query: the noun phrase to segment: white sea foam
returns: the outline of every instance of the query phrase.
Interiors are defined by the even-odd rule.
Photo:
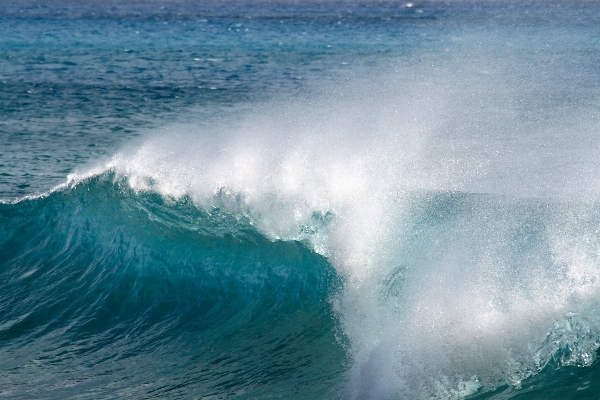
[[[537,97],[540,93],[553,93],[556,76],[537,80],[520,60],[507,56],[502,66],[467,53],[452,57],[442,56],[398,62],[391,72],[379,72],[278,103],[265,104],[208,121],[166,127],[146,136],[145,141],[122,151],[103,167],[112,169],[136,190],[153,190],[170,197],[190,196],[200,207],[223,207],[250,215],[257,228],[272,238],[309,239],[316,250],[328,256],[345,280],[345,289],[332,300],[354,357],[345,394],[350,398],[459,398],[506,381],[515,386],[550,362],[559,347],[569,349],[563,363],[589,364],[599,343],[600,319],[590,313],[598,297],[600,244],[600,212],[580,204],[597,199],[597,189],[588,185],[590,179],[572,179],[583,170],[589,171],[599,166],[582,144],[598,129],[567,104],[551,105]],[[472,194],[461,203],[458,192],[487,193],[488,197]],[[555,117],[540,118],[552,110]],[[465,68],[464,57],[472,59]]]

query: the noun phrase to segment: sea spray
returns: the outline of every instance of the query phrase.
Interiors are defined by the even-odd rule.
[[[524,379],[551,365],[590,365],[599,343],[600,326],[594,316],[598,276],[597,215],[594,192],[576,182],[569,183],[579,198],[564,199],[567,194],[556,183],[566,179],[562,170],[548,172],[553,164],[536,145],[511,134],[515,112],[536,120],[539,103],[498,109],[498,103],[513,104],[514,90],[497,87],[494,81],[512,78],[507,65],[485,75],[449,81],[444,77],[457,67],[456,58],[433,57],[443,68],[421,68],[417,74],[405,65],[375,79],[386,86],[363,80],[348,82],[275,106],[267,104],[231,120],[204,123],[201,130],[190,124],[173,125],[145,138],[145,142],[114,156],[103,168],[123,178],[136,192],[156,192],[168,198],[188,197],[202,209],[219,208],[245,217],[271,240],[304,240],[332,263],[344,281],[343,290],[329,296],[348,341],[353,359],[344,395],[353,398],[459,398],[507,384],[518,387]],[[521,167],[512,163],[530,150],[540,164],[518,179],[505,178]],[[548,150],[563,143],[562,133],[543,124],[538,128],[548,135]],[[513,155],[494,145],[498,135],[511,137]],[[527,87],[537,92],[549,84],[547,80],[528,82]],[[501,158],[478,159],[483,147]],[[471,114],[473,95],[484,111],[480,114]],[[473,70],[484,67],[483,60],[475,60]],[[534,179],[540,183],[534,187],[527,183]],[[457,107],[466,98],[465,110]]]

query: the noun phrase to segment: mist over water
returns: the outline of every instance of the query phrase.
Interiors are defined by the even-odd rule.
[[[319,388],[319,396],[361,399],[402,398],[458,399],[499,390],[509,397],[537,375],[547,376],[550,369],[593,366],[600,343],[599,287],[600,281],[600,205],[598,146],[598,31],[594,4],[562,9],[555,5],[504,3],[481,9],[466,1],[445,6],[431,2],[420,4],[382,3],[377,7],[344,2],[335,13],[319,2],[299,11],[286,2],[275,12],[244,10],[248,15],[227,16],[228,7],[204,10],[209,32],[257,30],[233,56],[235,67],[214,66],[214,81],[195,86],[222,93],[196,105],[189,91],[176,118],[158,117],[112,151],[86,159],[52,193],[2,204],[0,217],[19,228],[10,206],[53,221],[43,210],[64,208],[76,215],[74,226],[57,210],[57,232],[69,239],[84,237],[88,224],[100,232],[83,257],[74,244],[54,258],[45,238],[3,259],[19,282],[37,273],[25,261],[35,253],[50,260],[51,270],[75,266],[89,251],[92,267],[116,264],[119,277],[132,274],[117,257],[175,275],[172,293],[156,297],[176,305],[168,317],[181,322],[167,348],[177,353],[177,342],[223,346],[218,334],[221,322],[234,350],[244,355],[230,364],[231,355],[191,353],[189,365],[180,367],[192,391],[224,396],[309,395],[309,387]],[[282,53],[269,59],[262,79],[240,71],[260,65],[261,53],[254,45],[266,43]],[[214,295],[214,308],[195,309],[192,291]],[[181,41],[193,60],[221,65],[211,53],[196,57],[192,39]],[[176,7],[157,14],[169,24],[190,15]],[[8,240],[0,244],[9,250],[20,230],[6,228]],[[378,52],[364,49],[374,39],[385,38]],[[135,250],[112,244],[115,231]],[[142,317],[147,314],[134,295],[127,298]],[[208,321],[219,315],[214,326],[198,329],[195,320]],[[248,91],[241,97],[232,89],[242,81]],[[310,363],[310,342],[322,353]],[[131,17],[132,9],[116,7],[114,13]],[[14,316],[6,326],[17,325],[28,316]],[[262,364],[257,349],[274,355]],[[284,375],[293,385],[295,391],[286,392]],[[335,369],[326,370],[327,356],[334,360]],[[185,85],[185,72],[171,78]],[[270,78],[279,83],[262,92]],[[284,20],[282,10],[299,14]],[[116,343],[127,343],[128,337],[116,335]],[[280,69],[299,75],[290,80]],[[179,99],[165,105],[176,109]],[[292,365],[280,375],[278,367]],[[307,32],[314,41],[300,39]],[[253,380],[255,368],[263,375]],[[286,323],[277,328],[281,314]],[[284,43],[292,35],[298,42]]]
[[[600,320],[596,314],[598,287],[598,229],[600,218],[593,175],[598,165],[591,146],[598,129],[592,93],[569,87],[577,77],[564,78],[570,64],[554,58],[552,65],[540,65],[544,56],[497,46],[491,48],[480,46],[389,61],[384,68],[328,83],[297,96],[231,111],[211,120],[162,127],[114,157],[100,169],[112,169],[136,190],[150,190],[172,198],[188,196],[203,209],[219,208],[249,216],[255,227],[272,239],[307,240],[315,251],[327,256],[344,280],[344,290],[330,299],[348,339],[353,361],[344,395],[353,398],[459,398],[508,383],[514,386],[549,365],[591,365],[599,344]],[[494,36],[480,40],[487,43],[502,42]],[[459,35],[451,40],[466,41]]]

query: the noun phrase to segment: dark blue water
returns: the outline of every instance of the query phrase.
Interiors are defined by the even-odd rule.
[[[332,2],[127,2],[4,2],[0,10],[0,398],[353,398],[357,399],[562,398],[599,398],[597,353],[600,346],[600,194],[599,188],[600,5],[595,2]]]

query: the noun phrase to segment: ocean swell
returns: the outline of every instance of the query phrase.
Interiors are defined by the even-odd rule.
[[[338,277],[326,260],[297,241],[271,241],[255,230],[246,215],[229,213],[218,208],[200,209],[185,198],[168,200],[154,193],[138,193],[108,171],[42,197],[0,205],[1,304],[0,339],[2,353],[0,394],[4,397],[62,397],[105,398],[138,396],[180,398],[194,392],[217,396],[258,396],[276,393],[306,393],[307,386],[317,397],[330,398],[338,389],[347,356],[335,336],[336,324],[328,299],[339,287]]]

